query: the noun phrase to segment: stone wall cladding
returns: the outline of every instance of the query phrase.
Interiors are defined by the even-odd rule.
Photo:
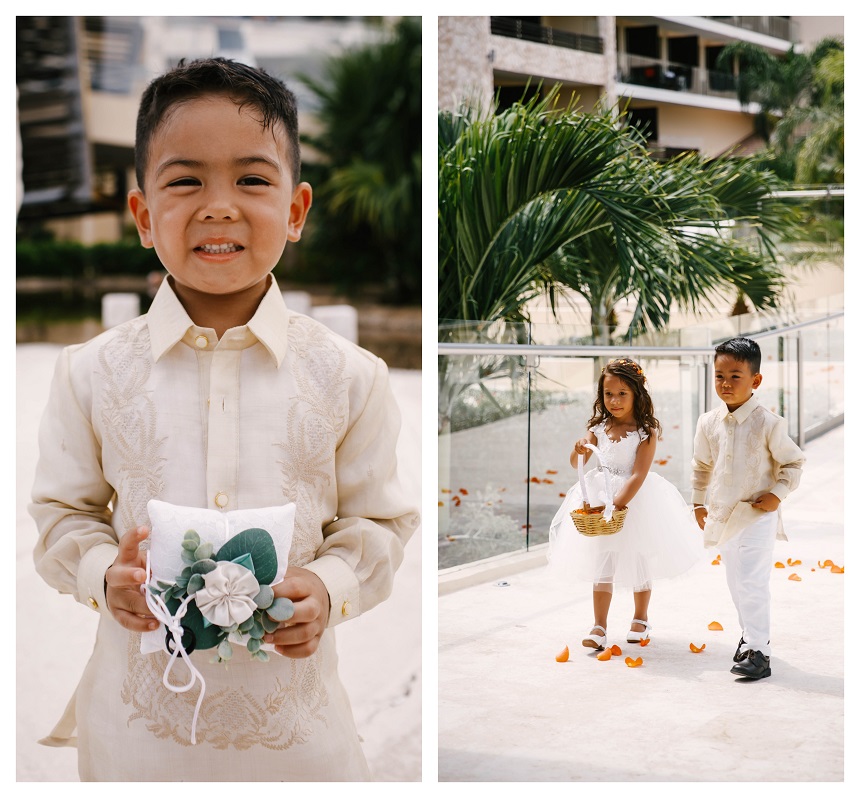
[[[438,19],[438,104],[440,109],[453,110],[465,99],[473,100],[484,108],[489,108],[494,96],[493,67],[488,57],[490,50],[490,17],[439,17]]]

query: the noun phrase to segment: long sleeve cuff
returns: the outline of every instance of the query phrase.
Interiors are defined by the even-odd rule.
[[[315,573],[324,584],[329,594],[331,606],[328,623],[328,627],[333,627],[351,618],[357,617],[360,613],[359,592],[359,581],[355,573],[346,562],[338,556],[330,555],[324,555],[302,567]]]
[[[693,504],[699,504],[704,505],[706,502],[706,489],[695,489],[692,491],[691,502]]]
[[[77,575],[78,600],[105,616],[110,616],[105,595],[105,572],[112,565],[116,558],[118,550],[117,545],[106,543],[95,546],[88,550],[81,559]]]
[[[790,492],[790,488],[786,483],[778,482],[770,489],[770,493],[776,496],[780,501],[780,502],[784,501]]]

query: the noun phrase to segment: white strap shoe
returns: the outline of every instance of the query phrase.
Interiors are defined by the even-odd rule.
[[[652,626],[646,621],[638,619],[633,619],[631,622],[631,626],[634,624],[640,624],[645,626],[645,631],[639,632],[630,629],[627,634],[627,643],[636,643],[649,638],[649,632]]]
[[[592,633],[585,637],[582,641],[582,645],[585,647],[601,650],[605,649],[606,641],[606,629],[602,626],[595,624],[592,628],[592,630],[599,630],[604,634],[600,635]]]

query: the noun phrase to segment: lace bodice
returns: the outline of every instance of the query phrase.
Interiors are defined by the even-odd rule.
[[[605,423],[601,422],[593,431],[597,439],[597,445],[605,466],[610,469],[610,473],[614,476],[622,476],[627,477],[631,475],[639,443],[642,439],[642,431],[632,431],[617,441],[610,439],[605,430]]]

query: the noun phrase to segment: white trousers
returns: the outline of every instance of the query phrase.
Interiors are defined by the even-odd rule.
[[[744,642],[740,649],[759,651],[770,657],[770,598],[769,583],[773,567],[773,552],[776,536],[778,517],[777,512],[770,512],[719,547],[725,569],[729,590],[736,608]]]

